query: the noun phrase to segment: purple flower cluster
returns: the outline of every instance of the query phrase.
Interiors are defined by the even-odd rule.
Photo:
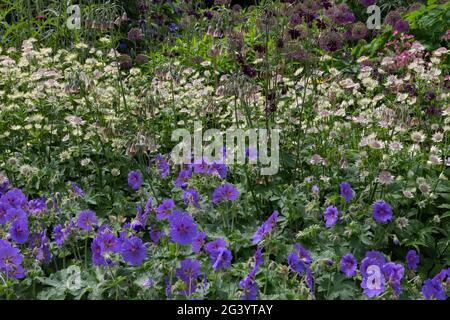
[[[342,182],[340,185],[340,195],[345,199],[347,203],[351,201],[352,200],[354,196],[354,192],[348,182]]]
[[[186,296],[190,295],[196,291],[197,287],[197,280],[201,274],[200,269],[201,264],[197,261],[192,259],[186,259],[180,262],[180,268],[176,268],[176,276],[180,279],[186,284],[187,288],[182,294],[186,295]]]
[[[98,223],[95,212],[91,210],[86,210],[81,212],[80,212],[78,216],[77,223],[78,228],[79,228],[86,231],[92,231],[94,226],[97,226]]]
[[[187,189],[189,190],[185,190],[183,196],[183,200],[186,205],[192,204],[193,205],[197,208],[200,209],[201,207],[199,203],[199,197],[198,192],[194,189]]]
[[[169,219],[170,223],[170,236],[173,241],[182,245],[191,244],[197,234],[197,226],[191,216],[187,213],[180,212],[175,210],[172,214]]]
[[[134,190],[138,190],[142,184],[142,174],[139,172],[141,171],[130,171],[128,175],[128,185]]]
[[[260,247],[258,247],[254,257],[255,263],[253,268],[245,278],[240,281],[240,286],[243,290],[243,294],[242,299],[245,300],[256,300],[258,291],[258,286],[255,280],[256,275],[258,271],[264,260],[262,256],[262,252]]]
[[[205,251],[210,254],[212,268],[216,271],[220,269],[226,269],[230,267],[232,259],[232,255],[231,251],[227,247],[227,245],[225,240],[221,238],[205,244]]]
[[[393,214],[391,206],[386,202],[382,200],[380,200],[375,202],[372,206],[372,211],[373,217],[377,222],[381,224],[385,224],[392,220]]]
[[[255,233],[252,238],[252,244],[256,244],[262,241],[266,235],[270,233],[273,229],[275,226],[278,219],[278,215],[279,215],[278,211],[274,211],[270,217],[259,227]]]
[[[21,265],[24,257],[20,254],[19,249],[12,246],[10,242],[0,239],[0,270],[4,273],[10,278],[19,279],[23,278],[25,275],[25,270]]]
[[[431,279],[427,279],[424,283],[422,287],[422,295],[428,300],[445,300],[448,298],[445,287],[450,285],[450,268],[446,269],[442,269],[435,277]]]
[[[213,203],[216,204],[222,201],[233,201],[237,200],[239,193],[237,189],[232,185],[227,183],[224,184],[216,188],[213,193]]]
[[[338,219],[338,209],[334,206],[330,206],[328,207],[327,207],[324,213],[324,219],[326,223],[326,227],[329,228],[335,225]]]
[[[415,250],[409,250],[406,256],[406,261],[409,269],[412,270],[416,270],[418,265],[420,261],[420,258]]]
[[[357,265],[357,261],[351,253],[348,253],[341,258],[340,265],[340,271],[344,273],[346,277],[350,278],[356,275]]]
[[[170,172],[170,167],[167,161],[163,156],[159,154],[155,157],[156,165],[157,169],[160,175],[163,179],[167,178]]]
[[[306,281],[312,295],[314,295],[313,281],[312,276],[311,269],[311,265],[312,259],[309,251],[297,242],[294,246],[294,250],[288,256],[288,263],[292,271],[296,272],[300,276],[306,273]]]

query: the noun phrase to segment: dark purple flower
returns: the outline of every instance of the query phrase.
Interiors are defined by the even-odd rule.
[[[227,166],[223,163],[216,163],[214,162],[212,166],[215,171],[219,176],[221,179],[225,179],[226,176],[228,171]]]
[[[239,192],[233,185],[226,183],[214,189],[213,198],[213,203],[216,204],[222,201],[234,201],[238,198]]]
[[[148,217],[149,213],[153,210],[153,200],[151,196],[147,201],[145,206],[144,209],[144,215]]]
[[[359,22],[355,24],[354,25],[351,29],[348,30],[351,30],[351,36],[352,40],[360,40],[366,38],[368,34],[368,30],[364,23],[360,22]]]
[[[401,281],[403,277],[404,273],[404,269],[403,265],[394,263],[392,262],[388,262],[390,263],[386,263],[383,267],[383,272],[386,280],[391,287],[393,291],[398,296],[401,292]]]
[[[345,199],[347,203],[351,201],[353,199],[354,195],[354,193],[349,183],[347,182],[342,182],[340,185],[340,195]]]
[[[167,219],[171,216],[175,205],[173,200],[171,199],[164,199],[161,204],[157,207],[156,212],[156,217],[158,220],[162,220]]]
[[[151,226],[150,229],[149,234],[150,238],[154,244],[158,244],[159,240],[164,234],[164,232],[160,230],[157,230],[155,226]]]
[[[120,252],[121,248],[121,242],[112,232],[108,231],[100,235],[100,241],[101,253],[103,254],[111,252],[114,253]]]
[[[35,233],[31,236],[29,242],[29,246],[32,250],[35,255],[36,260],[46,264],[50,263],[52,255],[50,249],[50,242],[46,234],[46,230],[42,231],[44,232]]]
[[[21,209],[23,210],[27,209],[27,207],[28,201],[26,195],[20,190],[21,189],[16,188],[12,189],[6,193],[0,198],[0,202],[4,202],[13,207],[17,209]]]
[[[218,250],[222,248],[226,248],[227,246],[227,244],[225,240],[221,238],[216,239],[216,240],[206,243],[205,247],[205,251],[210,254],[213,252]]]
[[[8,211],[9,209],[13,209],[10,205],[5,202],[0,202],[0,225],[7,223],[9,219],[8,218]]]
[[[59,224],[54,227],[52,235],[58,247],[61,247],[63,244],[65,240],[65,239],[62,226]]]
[[[297,242],[294,246],[294,251],[291,252],[288,256],[288,263],[290,267],[292,270],[300,275],[302,275],[305,270],[307,266],[309,266],[312,260],[309,251],[303,247],[298,243]]]
[[[415,250],[409,250],[406,256],[407,265],[410,270],[416,270],[418,265],[420,261],[420,258]]]
[[[71,186],[71,188],[73,192],[74,193],[79,196],[82,197],[85,195],[84,191],[74,182],[70,182]]]
[[[181,170],[177,178],[174,183],[175,186],[178,187],[184,188],[187,186],[187,182],[192,176],[192,169],[188,168],[190,169],[185,169]]]
[[[372,211],[374,219],[379,223],[384,224],[388,223],[392,218],[393,214],[391,206],[386,202],[382,200],[378,200],[380,201],[375,202],[372,207]]]
[[[167,178],[168,175],[170,171],[170,167],[167,161],[159,154],[155,157],[155,159],[157,163],[157,169],[160,175],[163,179]]]
[[[46,199],[44,198],[37,198],[39,199],[34,199],[29,201],[28,204],[28,209],[30,213],[34,215],[38,215],[43,212],[45,212],[48,208],[47,209]]]
[[[346,277],[350,278],[356,275],[357,266],[357,262],[356,260],[351,253],[348,253],[341,258],[340,265],[340,271],[344,273]]]
[[[223,248],[219,248],[219,249],[212,252],[210,256],[211,260],[212,268],[216,271],[220,269],[226,269],[230,267],[232,259],[232,254],[230,250]]]
[[[253,279],[246,278],[240,281],[240,285],[243,290],[242,300],[257,300],[258,289],[258,285],[257,284]]]
[[[131,28],[127,35],[128,40],[133,41],[138,41],[142,40],[142,34],[140,29],[138,28]]]
[[[446,300],[447,296],[444,288],[442,284],[436,279],[429,279],[424,282],[424,283],[422,287],[422,293],[426,300]]]
[[[176,276],[186,283],[192,283],[196,281],[201,274],[200,269],[201,264],[197,261],[192,259],[186,259],[182,261],[181,260],[180,266],[181,267],[176,269]]]
[[[130,171],[128,175],[128,185],[134,190],[138,190],[141,185],[142,185],[142,173],[141,175],[140,171]]]
[[[342,35],[336,32],[332,31],[327,31],[320,34],[318,41],[319,46],[325,51],[328,52],[333,52],[338,50],[342,48],[343,44],[343,39]]]
[[[133,235],[130,239],[126,239],[122,245],[121,250],[122,256],[125,262],[126,262],[132,266],[137,266],[141,264],[145,259],[147,255],[147,248],[140,238]]]
[[[0,239],[0,271],[5,273],[11,278],[20,279],[25,276],[25,271],[21,265],[23,258],[18,249],[14,247],[7,241]]]
[[[93,240],[91,244],[92,260],[93,265],[96,266],[105,266],[107,265],[102,253],[101,242],[101,237],[97,236]]]
[[[338,219],[338,209],[334,206],[330,205],[332,206],[327,207],[324,213],[324,219],[326,223],[326,227],[329,228],[335,225]]]
[[[205,242],[206,234],[205,232],[199,232],[195,237],[193,240],[191,247],[193,252],[198,253],[199,253]]]
[[[193,205],[197,208],[201,208],[199,202],[199,197],[197,191],[194,189],[189,189],[185,191],[184,192],[183,197],[183,201],[184,201],[186,205],[192,204]]]
[[[396,22],[402,19],[402,18],[398,11],[391,11],[386,15],[385,22],[393,27],[395,26]]]
[[[393,27],[395,32],[400,33],[405,33],[409,32],[410,27],[408,22],[402,19],[398,19],[400,20],[396,21],[394,27]]]
[[[20,219],[27,219],[27,217],[26,212],[19,208],[10,207],[7,211],[6,217],[7,219],[7,221],[14,221]]]
[[[170,218],[170,234],[172,241],[176,242],[180,244],[185,245],[192,243],[193,240],[197,233],[197,226],[190,215],[182,212],[174,211]]]
[[[88,231],[92,231],[93,230],[93,226],[97,226],[98,222],[94,211],[90,210],[86,210],[79,213],[77,223],[78,228]]]
[[[11,224],[9,232],[10,238],[18,244],[22,244],[26,242],[28,240],[29,234],[28,223],[27,219],[16,219]]]
[[[278,215],[279,215],[278,211],[274,211],[270,217],[259,227],[255,233],[252,238],[252,244],[256,244],[263,240],[266,235],[272,231],[272,230],[275,226],[278,219]]]

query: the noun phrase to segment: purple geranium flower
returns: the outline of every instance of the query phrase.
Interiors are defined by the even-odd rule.
[[[21,208],[17,208],[11,207],[7,210],[6,219],[7,217],[7,221],[14,221],[20,219],[27,219],[27,214]]]
[[[239,193],[236,188],[232,185],[227,183],[220,186],[214,190],[213,197],[213,203],[216,204],[222,201],[235,201],[238,197]]]
[[[155,226],[152,225],[150,228],[149,234],[150,238],[154,244],[158,244],[159,240],[164,234],[164,232],[160,230],[157,230]]]
[[[221,238],[216,239],[216,240],[206,243],[205,247],[205,251],[210,254],[213,252],[218,250],[222,248],[226,248],[227,246],[227,244],[225,240]]]
[[[0,202],[4,202],[13,207],[17,209],[19,209],[26,210],[27,208],[28,201],[26,196],[20,189],[16,188],[15,188],[13,189],[12,189],[6,193],[0,198]]]
[[[216,271],[220,269],[227,269],[231,264],[232,259],[232,255],[231,251],[225,248],[220,248],[220,249],[213,251],[210,256],[213,269]]]
[[[179,174],[174,183],[175,186],[178,187],[184,188],[187,186],[187,182],[192,176],[192,169],[188,168],[189,169],[185,169],[181,170]]]
[[[195,237],[193,240],[191,247],[193,252],[198,253],[199,253],[205,242],[206,234],[205,232],[199,232]]]
[[[409,250],[406,256],[407,265],[410,270],[416,270],[418,265],[420,261],[420,258],[415,250]]]
[[[28,240],[29,234],[28,223],[27,219],[16,219],[11,224],[9,232],[10,238],[18,244],[22,244],[26,242]]]
[[[168,176],[170,171],[170,167],[167,161],[159,154],[155,157],[155,159],[157,163],[157,169],[161,177],[164,179]]]
[[[156,212],[156,217],[158,220],[162,220],[167,219],[171,216],[175,205],[173,200],[171,199],[164,199],[161,204],[157,207]]]
[[[390,263],[386,263],[383,267],[383,272],[387,282],[388,282],[392,289],[395,294],[398,295],[401,293],[401,281],[403,277],[404,273],[404,269],[403,265],[394,263],[392,262],[388,262]]]
[[[74,193],[79,196],[82,197],[85,195],[84,191],[74,182],[70,182],[71,186],[71,188],[73,192]]]
[[[373,204],[372,209],[373,216],[376,221],[382,224],[388,223],[392,218],[393,214],[391,206],[386,202],[382,200],[379,200]]]
[[[8,241],[2,240],[0,238],[0,269],[5,272],[7,272],[18,266],[22,263],[23,259],[23,257],[20,253],[19,249],[16,248],[12,246],[11,245]]]
[[[61,247],[63,244],[65,240],[65,239],[62,226],[59,224],[54,227],[52,235],[58,247]]]
[[[330,205],[332,206],[327,207],[324,213],[324,219],[326,223],[326,227],[329,228],[335,225],[338,219],[338,209],[334,206]]]
[[[349,183],[347,182],[342,182],[340,185],[340,195],[345,198],[345,199],[347,203],[350,202],[353,198],[354,197],[354,193]]]
[[[190,215],[182,212],[174,211],[170,219],[170,234],[172,241],[185,245],[192,243],[193,240],[197,233],[197,226]]]
[[[8,213],[7,215],[8,210],[12,207],[10,205],[4,202],[0,202],[0,225],[5,224],[7,221],[8,223]]]
[[[48,208],[47,209],[46,199],[44,198],[37,198],[39,199],[34,199],[29,201],[28,204],[28,209],[30,213],[34,215],[38,215],[43,212],[45,212]]]
[[[184,192],[183,197],[183,201],[184,201],[186,205],[192,204],[197,208],[201,208],[199,202],[199,197],[198,192],[194,189],[189,189],[185,191]]]
[[[94,211],[90,210],[86,210],[79,213],[77,222],[77,226],[81,229],[88,231],[92,231],[93,230],[93,226],[96,226],[98,222]]]
[[[278,211],[274,211],[270,217],[259,227],[255,233],[252,238],[252,244],[256,244],[263,240],[266,235],[272,231],[272,230],[275,226],[278,219],[278,215],[279,215]]]
[[[200,268],[201,264],[197,261],[192,259],[186,259],[182,261],[181,260],[180,266],[181,267],[176,269],[176,276],[182,280],[186,283],[191,283],[197,280],[200,275],[201,275]]]
[[[121,250],[122,256],[125,262],[126,262],[132,266],[137,266],[141,264],[145,259],[147,255],[147,248],[140,238],[133,235],[129,240],[127,237],[122,245]]]
[[[309,251],[302,246],[298,243],[297,242],[294,246],[294,251],[291,252],[288,256],[288,263],[290,267],[292,270],[300,275],[302,275],[305,270],[310,264],[312,260]]]
[[[426,300],[446,300],[447,296],[444,288],[442,284],[436,279],[429,279],[424,282],[424,283],[422,287],[422,293]]]
[[[130,171],[128,175],[128,185],[134,190],[138,190],[141,185],[142,185],[142,173],[141,175],[140,171]]]
[[[357,262],[353,255],[350,253],[348,253],[341,258],[340,265],[340,271],[344,273],[346,277],[350,278],[356,275],[357,266]]]

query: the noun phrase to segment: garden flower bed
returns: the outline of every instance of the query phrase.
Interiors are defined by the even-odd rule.
[[[108,12],[101,4],[83,9],[91,21],[80,30],[54,28],[63,17],[40,14],[27,26],[32,34],[14,32],[20,13],[11,3],[12,17],[5,13],[9,26],[0,28],[0,270],[0,299],[447,299],[450,287],[449,90],[449,31],[441,26],[449,5],[435,1],[395,9],[370,0],[345,3],[306,1],[267,1],[245,8],[218,0],[212,8],[189,1],[172,2],[144,1],[135,7],[136,19],[128,18],[123,7],[116,6],[117,15],[97,21],[90,13]],[[383,17],[380,29],[368,29],[366,7],[380,4]],[[259,144],[253,146],[246,132],[254,132]],[[176,158],[183,150],[182,163]]]

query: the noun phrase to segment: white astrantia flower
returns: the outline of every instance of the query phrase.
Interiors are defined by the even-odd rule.
[[[411,140],[416,143],[421,143],[425,141],[425,135],[420,131],[416,131],[411,133]]]

